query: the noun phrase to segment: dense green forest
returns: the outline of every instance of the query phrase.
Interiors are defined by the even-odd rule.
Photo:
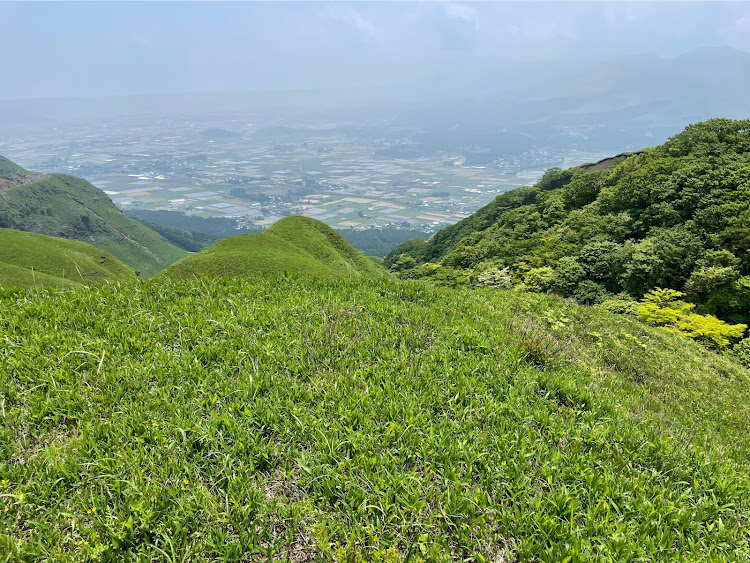
[[[715,119],[692,125],[662,145],[641,152],[566,170],[550,169],[534,187],[521,188],[501,195],[470,217],[435,234],[429,241],[410,240],[388,254],[384,264],[405,278],[430,278],[444,284],[485,285],[556,293],[587,304],[640,299],[656,288],[669,288],[685,294],[680,296],[696,306],[694,311],[738,323],[750,323],[750,120]]]
[[[405,242],[414,238],[422,238],[426,239],[429,235],[419,230],[390,227],[383,227],[375,229],[338,229],[338,233],[354,247],[368,256],[375,256],[384,257],[395,247]]]

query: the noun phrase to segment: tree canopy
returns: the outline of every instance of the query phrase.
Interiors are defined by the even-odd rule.
[[[598,303],[617,296],[638,300],[655,288],[669,288],[685,293],[685,298],[696,306],[697,313],[714,315],[735,323],[750,322],[750,120],[714,119],[691,125],[662,145],[607,161],[608,165],[588,165],[565,170],[553,167],[535,186],[517,189],[501,195],[472,216],[435,234],[426,244],[407,243],[391,252],[384,262],[389,268],[397,264],[403,277],[430,277],[481,285],[501,271],[516,287],[538,291],[549,291],[587,303]],[[411,263],[405,257],[415,260],[412,269],[403,269]]]

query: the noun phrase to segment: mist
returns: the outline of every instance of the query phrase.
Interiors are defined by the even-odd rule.
[[[239,204],[229,195],[239,181],[252,199],[277,198],[251,226],[303,210],[301,185],[353,191],[356,195],[424,188],[425,177],[434,178],[437,194],[450,194],[437,219],[418,221],[420,206],[435,204],[415,198],[413,214],[401,220],[429,231],[477,209],[502,191],[533,182],[550,166],[566,166],[659,144],[691,123],[715,117],[748,118],[750,110],[750,4],[709,2],[672,3],[510,2],[487,3],[429,2],[316,2],[0,3],[0,48],[5,55],[0,86],[0,153],[30,169],[78,174],[102,185],[123,208],[180,210],[204,216],[218,215],[224,203]],[[133,177],[153,178],[171,175],[175,191],[192,181],[200,194],[218,186],[215,204],[179,203],[165,191],[165,197],[114,197],[135,190]],[[392,218],[368,218],[367,209],[355,207],[355,214],[339,224],[358,227],[388,225]],[[402,172],[390,178],[374,162],[388,163]],[[483,169],[483,178],[466,180]]]

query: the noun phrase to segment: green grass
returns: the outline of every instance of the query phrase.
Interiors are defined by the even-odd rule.
[[[447,289],[389,279],[317,280],[290,277],[149,282],[55,291],[0,290],[0,374],[0,550],[6,560],[91,561],[213,560],[285,561],[747,561],[750,506],[748,419],[750,377],[741,367],[674,335],[552,297]]]
[[[0,175],[24,174],[28,172],[21,167],[4,157],[0,156]]]
[[[118,260],[113,256],[90,245],[81,242],[8,229],[0,229],[0,284],[9,287],[69,287],[77,285],[92,285],[109,281],[131,281],[135,279],[135,271]]]
[[[140,272],[143,277],[151,277],[188,253],[168,242],[160,235],[133,218],[122,213],[106,194],[85,180],[71,176],[55,174],[47,176],[36,182],[7,189],[0,198],[0,226],[85,242],[113,255],[126,264]],[[0,160],[0,169],[4,166]]]
[[[165,270],[162,276],[174,279],[183,279],[195,277],[238,277],[252,275],[282,275],[286,273],[316,277],[353,278],[364,276],[385,276],[385,270],[354,249],[335,231],[320,221],[299,216],[283,218],[262,234],[246,234],[227,238],[200,252],[187,257]]]

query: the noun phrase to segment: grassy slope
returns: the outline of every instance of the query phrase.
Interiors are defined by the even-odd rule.
[[[0,229],[0,284],[8,286],[19,286],[24,287],[88,285],[111,281],[128,281],[135,279],[135,272],[113,256],[90,245],[80,242],[9,229]]]
[[[83,241],[112,254],[125,263],[140,271],[144,277],[152,276],[170,264],[187,255],[185,251],[169,243],[156,232],[118,210],[106,194],[83,179],[64,175],[52,175],[42,180],[27,185],[11,188],[0,197],[0,225],[16,229]]]
[[[30,288],[53,287],[67,288],[77,286],[81,284],[62,277],[46,274],[35,270],[6,263],[0,261],[0,286],[11,287]]]
[[[750,378],[745,370],[672,334],[551,297],[446,289],[392,280],[305,280],[288,279],[204,280],[106,286],[60,293],[0,292],[0,311],[7,345],[0,347],[3,415],[0,438],[0,551],[33,560],[157,558],[279,560],[357,560],[565,560],[747,560],[750,507]]]
[[[28,172],[21,167],[4,157],[0,156],[0,175],[24,174]]]
[[[270,227],[265,233],[285,240],[310,254],[319,261],[336,270],[345,273],[353,270],[354,275],[358,274],[369,275],[382,275],[385,271],[375,265],[346,241],[340,234],[324,223],[315,219],[299,216],[283,218]]]
[[[279,274],[289,273],[319,277],[343,278],[386,274],[384,270],[365,258],[328,226],[316,220],[303,217],[288,217],[278,222],[262,234],[246,234],[227,238],[200,252],[185,258],[167,269],[163,275],[173,279],[181,279],[206,276],[210,277]]]

